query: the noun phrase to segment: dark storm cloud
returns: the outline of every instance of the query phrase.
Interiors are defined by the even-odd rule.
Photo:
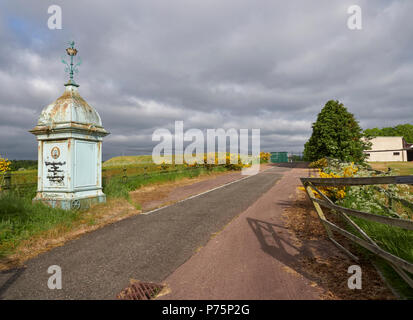
[[[186,128],[261,128],[261,145],[264,150],[279,150],[300,151],[311,131],[311,124],[326,100],[339,99],[354,113],[363,127],[386,126],[411,121],[411,111],[413,71],[412,46],[413,26],[409,15],[413,8],[412,1],[270,1],[236,0],[214,1],[73,1],[47,1],[35,2],[6,0],[0,4],[0,154],[6,153],[11,158],[36,158],[36,140],[27,131],[33,127],[41,110],[61,95],[66,77],[60,60],[69,39],[75,40],[83,61],[76,79],[81,86],[80,93],[100,113],[106,129],[111,132],[104,143],[104,158],[122,154],[148,153],[152,147],[151,135],[157,127],[173,130],[174,120],[183,120]],[[347,27],[347,7],[358,3],[363,11],[363,31],[350,31]],[[53,4],[61,5],[63,13],[63,30],[48,30],[47,25],[47,7]]]

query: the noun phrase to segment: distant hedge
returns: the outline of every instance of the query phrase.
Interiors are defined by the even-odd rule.
[[[10,167],[11,171],[16,171],[21,168],[23,168],[27,170],[30,169],[37,169],[38,163],[38,161],[36,160],[11,160],[11,164]]]

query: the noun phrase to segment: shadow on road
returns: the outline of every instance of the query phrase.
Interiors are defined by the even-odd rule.
[[[271,256],[284,265],[292,269],[306,278],[313,281],[319,280],[305,271],[301,266],[300,262],[301,258],[314,258],[310,246],[303,246],[299,247],[291,242],[288,236],[288,231],[286,227],[281,225],[272,223],[265,221],[249,218],[247,218],[247,222],[255,234],[260,244],[263,251]]]
[[[363,270],[363,290],[349,290],[347,285],[348,275],[347,268],[355,263],[335,247],[327,238],[323,227],[312,209],[311,204],[307,198],[303,197],[297,200],[285,201],[278,201],[277,204],[285,214],[283,222],[277,224],[266,221],[250,218],[246,219],[257,238],[263,251],[287,267],[309,280],[314,282],[324,290],[323,298],[332,299],[394,299],[393,295],[380,279],[373,266],[366,259],[360,259],[359,264]]]

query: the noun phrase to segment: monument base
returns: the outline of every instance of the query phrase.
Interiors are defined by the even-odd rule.
[[[101,192],[97,195],[90,196],[78,197],[75,196],[71,197],[67,195],[64,197],[55,196],[51,197],[49,196],[50,192],[46,193],[38,192],[37,196],[33,200],[33,202],[41,201],[42,202],[53,208],[60,208],[66,210],[82,210],[90,208],[92,205],[100,203],[106,203],[106,195]]]

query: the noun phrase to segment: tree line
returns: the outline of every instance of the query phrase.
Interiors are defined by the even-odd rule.
[[[413,143],[413,125],[409,124],[402,124],[394,127],[388,127],[380,128],[382,129],[376,128],[367,129],[363,132],[368,136],[374,137],[381,136],[403,136],[407,143]]]

